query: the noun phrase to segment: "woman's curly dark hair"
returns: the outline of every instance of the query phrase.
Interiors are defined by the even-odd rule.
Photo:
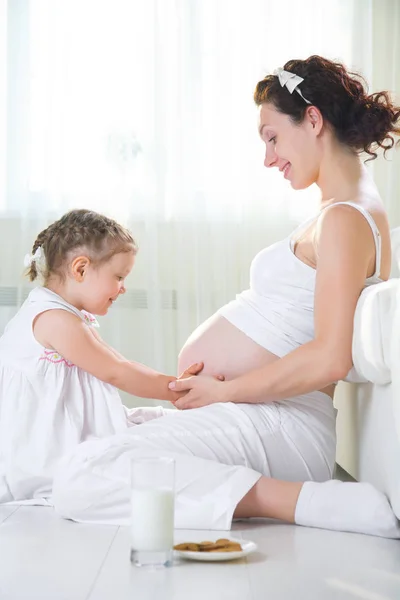
[[[359,74],[348,72],[343,64],[314,55],[305,60],[290,60],[284,65],[284,69],[305,79],[299,86],[304,97],[313,105],[319,109],[324,119],[329,122],[338,140],[358,152],[365,152],[371,156],[368,160],[377,158],[376,150],[381,147],[385,152],[395,145],[394,136],[400,136],[400,107],[394,104],[387,90],[368,95],[364,79]],[[298,93],[289,93],[286,87],[282,87],[276,75],[268,75],[257,84],[254,94],[255,103],[259,106],[270,101],[278,111],[290,116],[295,123],[302,122],[308,105]]]

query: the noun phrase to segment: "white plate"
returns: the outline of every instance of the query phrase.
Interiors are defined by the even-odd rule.
[[[174,551],[175,555],[181,558],[198,561],[211,562],[234,560],[245,556],[257,550],[257,544],[251,541],[247,540],[233,538],[229,538],[229,540],[240,544],[242,548],[242,551],[230,552],[204,552],[182,551],[176,550]],[[203,540],[195,541],[197,540],[190,540],[191,542],[198,543]]]

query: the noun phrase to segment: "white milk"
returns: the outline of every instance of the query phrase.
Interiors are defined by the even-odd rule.
[[[174,536],[174,496],[173,491],[169,490],[153,489],[133,489],[131,496],[132,515],[131,538],[131,548],[138,551],[160,551],[172,549]]]

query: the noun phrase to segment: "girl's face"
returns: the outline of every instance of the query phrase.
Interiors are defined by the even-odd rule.
[[[85,269],[84,277],[78,288],[80,299],[80,303],[85,310],[96,315],[105,315],[108,310],[121,294],[125,294],[125,280],[131,271],[133,267],[135,259],[133,252],[122,252],[114,255],[109,261],[96,267],[89,263]]]
[[[278,112],[272,104],[267,103],[260,106],[259,132],[266,147],[264,163],[265,167],[276,167],[290,183],[294,189],[305,189],[318,180],[321,158],[321,149],[319,137],[322,126],[322,119],[318,110],[311,106],[307,110],[303,122],[295,125],[288,115]]]

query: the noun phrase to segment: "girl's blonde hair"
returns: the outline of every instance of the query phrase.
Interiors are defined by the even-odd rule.
[[[32,256],[40,248],[45,261],[41,274],[46,282],[50,276],[55,275],[64,278],[68,259],[79,250],[90,258],[95,265],[102,264],[116,254],[123,252],[132,252],[136,254],[138,249],[137,245],[129,231],[115,221],[105,216],[90,210],[81,209],[79,210],[72,210],[44,230],[37,236],[32,249]],[[26,274],[32,282],[38,277],[38,266],[33,258]]]

